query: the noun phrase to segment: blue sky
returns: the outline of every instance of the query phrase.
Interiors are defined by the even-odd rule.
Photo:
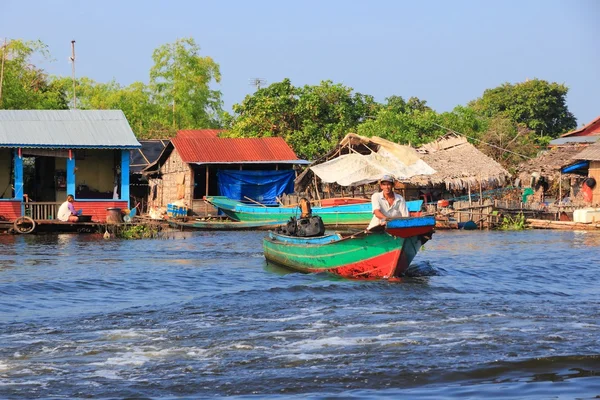
[[[201,48],[201,55],[211,57],[221,66],[222,82],[213,87],[222,92],[226,111],[254,91],[249,81],[259,77],[269,84],[289,77],[294,85],[315,85],[324,80],[341,83],[382,102],[391,95],[424,99],[438,112],[448,111],[481,96],[485,89],[536,78],[567,84],[570,90],[566,100],[580,127],[600,115],[600,0],[443,1],[262,0],[246,1],[147,1],[129,0],[80,1],[0,0],[0,38],[40,39],[47,44],[55,61],[39,64],[51,74],[71,76],[70,41],[76,40],[76,74],[104,82],[114,79],[124,86],[139,80],[147,83],[153,49],[182,37],[193,37]]]

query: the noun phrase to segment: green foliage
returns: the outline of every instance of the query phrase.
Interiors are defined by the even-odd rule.
[[[234,115],[225,114],[224,121],[230,137],[283,137],[299,157],[310,159],[320,156],[331,149],[345,134],[356,130],[361,121],[365,120],[378,107],[372,97],[353,92],[351,88],[326,80],[315,86],[307,85],[301,88],[293,86],[288,78],[258,90],[252,95],[247,96],[241,104],[237,104],[233,106]]]
[[[5,57],[2,87],[2,96],[0,100],[0,109],[68,109],[68,103],[61,87],[55,84],[42,69],[35,67],[32,60],[36,55],[48,60],[49,56],[47,46],[40,41],[32,41],[12,40],[2,47],[0,58]]]
[[[153,100],[158,104],[161,111],[171,116],[173,129],[196,128],[214,128],[219,126],[218,118],[222,110],[221,92],[210,89],[210,85],[213,81],[220,82],[221,78],[219,65],[210,57],[203,57],[199,55],[200,49],[193,38],[177,39],[174,43],[164,45],[155,50],[152,56],[155,64],[150,71],[150,86]]]
[[[143,225],[128,225],[118,229],[116,234],[119,238],[128,239],[140,239],[157,238],[159,234],[159,230],[156,225]]]
[[[516,124],[522,124],[539,136],[547,136],[554,138],[567,131],[576,127],[576,122],[575,118],[566,105],[566,96],[569,88],[562,84],[548,82],[544,80],[535,79],[515,84],[506,83],[496,88],[486,90],[482,97],[470,103],[474,110],[483,115],[491,118],[502,116],[507,118]]]
[[[150,72],[150,85],[139,82],[135,82],[128,86],[122,86],[115,81],[100,83],[85,77],[76,80],[77,109],[119,109],[123,111],[137,137],[141,139],[172,137],[178,129],[217,128],[220,124],[219,117],[222,112],[221,105],[221,93],[210,89],[210,85],[213,81],[220,82],[219,66],[209,57],[199,57],[199,48],[192,38],[178,40],[174,43],[164,45],[155,50],[153,56],[155,63]],[[56,78],[53,82],[72,98],[72,81],[69,77]]]
[[[501,230],[524,230],[527,228],[526,219],[523,213],[520,213],[513,217],[508,215],[503,217],[502,223],[499,228]]]

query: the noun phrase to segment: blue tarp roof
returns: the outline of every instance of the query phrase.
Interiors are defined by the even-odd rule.
[[[578,170],[578,169],[589,168],[589,161],[579,161],[578,163],[572,164],[561,169],[561,173],[569,173]]]

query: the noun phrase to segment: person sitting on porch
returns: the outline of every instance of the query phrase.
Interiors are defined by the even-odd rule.
[[[57,217],[60,221],[69,222],[77,222],[79,218],[78,218],[77,214],[73,205],[74,197],[73,195],[69,194],[66,201],[62,203],[58,211]]]
[[[394,192],[394,184],[395,180],[393,176],[389,175],[384,175],[379,181],[381,192],[375,192],[371,197],[373,217],[367,229],[369,230],[380,225],[385,225],[389,219],[410,216],[405,200],[401,195]]]

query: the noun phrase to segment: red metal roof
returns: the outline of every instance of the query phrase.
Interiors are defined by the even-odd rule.
[[[571,131],[561,135],[561,137],[579,136],[583,136],[600,135],[600,116],[583,127],[573,131]]]
[[[176,133],[178,138],[191,138],[189,139],[198,138],[217,138],[219,133],[225,131],[222,129],[197,129],[193,130],[180,130]]]
[[[281,161],[298,160],[297,156],[284,140],[279,137],[255,138],[196,138],[194,139],[178,136],[172,139],[172,143],[184,162],[191,163],[214,163],[276,161]]]

